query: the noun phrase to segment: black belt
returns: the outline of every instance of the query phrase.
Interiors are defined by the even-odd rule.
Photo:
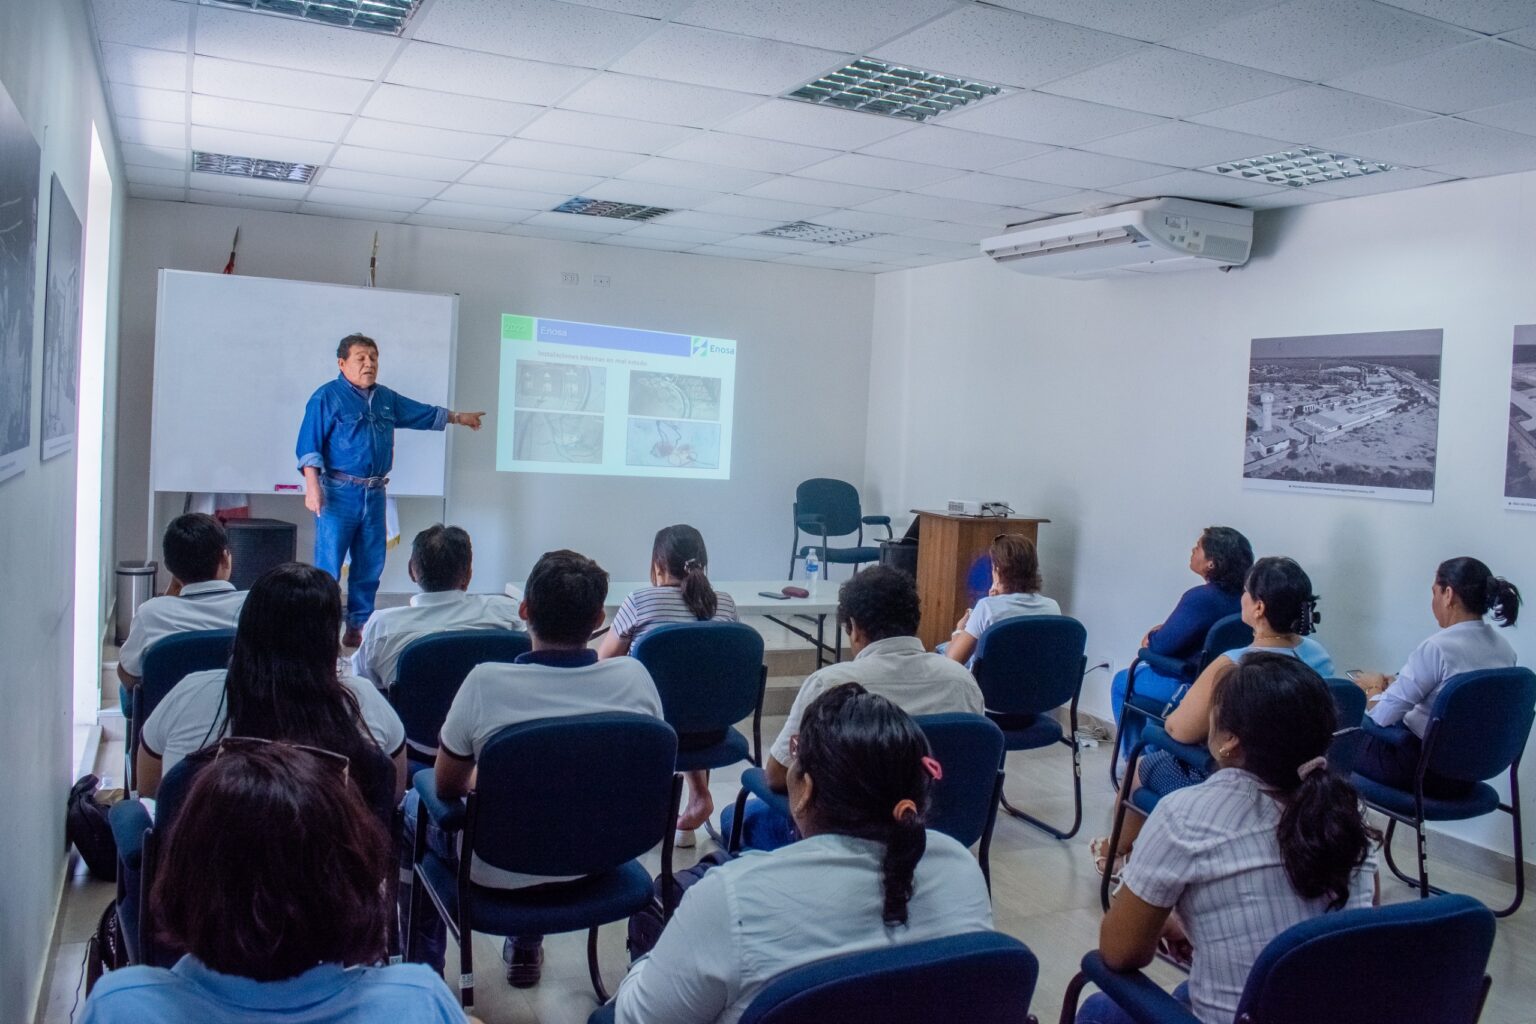
[[[326,470],[325,475],[330,478],[341,482],[355,484],[370,489],[384,489],[388,482],[388,477],[381,476],[367,477],[359,477],[333,470]]]

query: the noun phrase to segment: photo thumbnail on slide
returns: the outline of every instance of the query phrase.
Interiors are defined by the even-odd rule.
[[[511,314],[502,315],[497,470],[714,479],[729,479],[736,342],[730,340]]]

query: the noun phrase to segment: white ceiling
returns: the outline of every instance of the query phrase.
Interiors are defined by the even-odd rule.
[[[962,259],[1005,226],[1132,197],[1173,195],[1266,208],[1536,169],[1536,0],[740,0],[426,0],[401,39],[177,0],[90,0],[132,196],[536,236],[870,272]],[[1004,86],[1005,93],[923,125],[778,98],[786,92],[863,54]],[[1198,170],[1205,165],[1306,144],[1403,166],[1405,170],[1289,191]],[[191,149],[317,164],[323,168],[307,186],[190,172]],[[549,212],[573,194],[676,208],[645,224]],[[756,232],[800,219],[881,234],[865,241],[835,246],[764,237]]]

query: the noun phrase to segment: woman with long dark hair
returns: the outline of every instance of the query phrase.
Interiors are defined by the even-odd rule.
[[[801,722],[788,775],[790,808],[802,840],[770,853],[740,857],[710,870],[691,886],[651,954],[635,962],[615,997],[618,1024],[734,1022],[766,983],[785,971],[829,956],[992,928],[991,909],[985,884],[974,857],[955,840],[924,828],[933,778],[942,772],[917,724],[891,702],[849,682],[827,691],[808,706]]]
[[[1432,587],[1431,611],[1441,629],[1420,644],[1395,676],[1360,671],[1350,675],[1372,701],[1368,713],[1374,724],[1391,729],[1392,739],[1363,736],[1355,770],[1376,781],[1401,789],[1413,788],[1424,735],[1435,699],[1448,679],[1463,672],[1514,666],[1516,652],[1486,619],[1491,616],[1502,628],[1516,624],[1522,597],[1513,583],[1494,575],[1486,564],[1472,557],[1458,557],[1439,564]],[[1441,797],[1465,791],[1466,783],[1430,776],[1425,777],[1425,792]]]
[[[1161,941],[1193,957],[1189,982],[1177,992],[1204,1024],[1231,1024],[1250,969],[1264,947],[1287,928],[1328,911],[1368,906],[1374,901],[1376,835],[1363,821],[1355,789],[1328,769],[1326,755],[1337,724],[1334,701],[1322,678],[1299,659],[1282,653],[1257,652],[1241,660],[1215,684],[1207,743],[1220,768],[1206,782],[1165,796],[1149,816],[1134,855],[1125,867],[1121,888],[1101,926],[1100,951],[1111,969],[1128,970],[1147,966]],[[1129,1019],[1105,996],[1090,997],[1077,1016],[1078,1024],[1121,1024]]]
[[[144,723],[136,762],[141,793],[153,796],[163,774],[182,758],[227,736],[256,737],[314,746],[348,757],[365,791],[382,803],[392,788],[397,803],[404,786],[404,729],[397,715],[377,689],[368,682],[338,671],[342,609],[339,588],[332,576],[309,564],[287,563],[269,570],[254,583],[240,613],[229,668],[189,674],[169,692]],[[394,778],[376,778],[380,749],[395,761]]]

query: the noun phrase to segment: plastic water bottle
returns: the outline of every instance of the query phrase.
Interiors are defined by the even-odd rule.
[[[816,549],[812,548],[807,553],[805,559],[805,572],[808,583],[814,584],[820,576],[820,565]]]

